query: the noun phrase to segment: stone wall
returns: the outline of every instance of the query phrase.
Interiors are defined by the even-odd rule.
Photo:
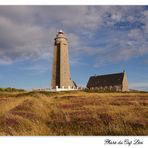
[[[70,86],[71,88],[75,88],[75,86],[73,82],[70,77],[70,71],[69,58],[68,45],[68,41],[64,33],[63,32],[59,32],[57,35],[56,39],[55,37],[55,42],[53,52],[53,57],[52,74],[52,80],[51,85],[52,89],[55,89],[57,85],[60,89],[61,88],[64,86],[66,88],[68,88]]]
[[[122,85],[122,90],[123,92],[128,91],[129,91],[128,88],[128,81],[126,73],[124,73],[124,75]]]

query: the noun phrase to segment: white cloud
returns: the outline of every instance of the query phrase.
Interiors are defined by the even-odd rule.
[[[148,82],[139,82],[135,83],[129,83],[129,88],[131,89],[135,89],[144,90],[148,91]]]
[[[20,70],[27,71],[36,71],[36,73],[43,73],[49,70],[50,70],[50,65],[44,64],[46,63],[42,64],[37,64],[39,63],[35,64],[32,64],[27,67],[20,67]]]
[[[148,64],[148,59],[147,59],[143,62],[146,64]]]
[[[148,32],[148,10],[145,10],[143,13],[144,17],[143,22],[145,24],[144,29],[147,34]]]
[[[25,23],[21,24],[12,20],[9,18],[4,17],[0,17],[0,34],[1,32],[0,41],[1,51],[0,53],[1,57],[4,56],[3,60],[8,59],[11,57],[14,60],[12,61],[23,59],[33,58],[31,59],[38,58],[49,58],[50,51],[49,53],[49,47],[52,46],[53,35],[55,34],[55,28],[48,28],[50,29],[43,28],[34,24],[27,24]],[[4,61],[2,62],[4,63],[8,60]],[[1,54],[2,52],[3,54],[3,55]]]
[[[141,37],[142,33],[140,29],[133,29],[129,31],[128,36],[132,38],[133,39],[135,39],[136,37],[136,39],[140,37]]]
[[[117,14],[113,14],[111,17],[112,20],[116,21],[120,21],[122,17],[121,15]]]
[[[73,48],[75,48],[76,51],[77,49],[80,45],[81,44],[81,40],[78,35],[77,35],[73,33],[70,33],[66,35],[68,39],[69,45],[70,46]]]
[[[13,63],[13,61],[7,57],[2,57],[0,60],[0,65],[8,65]]]
[[[148,53],[147,48],[147,43],[145,30],[147,29],[148,19],[147,11],[141,7],[135,6],[117,6],[119,7],[111,6],[45,6],[0,6],[0,48],[1,64],[6,63],[11,63],[11,61],[30,59],[34,60],[41,59],[50,59],[53,47],[55,34],[57,33],[58,29],[63,29],[66,33],[69,40],[69,44],[71,53],[85,56],[85,55],[96,56],[93,60],[102,65],[104,63],[115,61],[127,60],[133,57],[141,55]],[[95,35],[102,29],[107,28],[111,30],[116,23],[125,22],[123,21],[131,23],[137,22],[146,24],[142,29],[136,28],[131,28],[128,32],[120,31],[115,29],[110,36],[110,40],[108,42],[106,37],[103,42],[104,47],[97,46],[93,46],[97,41],[101,39],[101,35]],[[139,12],[140,18],[136,16],[136,11]],[[108,36],[109,32],[105,35]]]
[[[76,58],[72,58],[70,61],[70,64],[78,66],[76,65],[87,66],[89,65],[85,62],[83,61],[82,63],[81,59]]]

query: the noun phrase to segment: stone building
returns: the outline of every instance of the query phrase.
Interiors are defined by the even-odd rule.
[[[128,91],[128,81],[125,71],[124,71],[121,73],[110,74],[104,75],[92,76],[90,77],[88,82],[87,84],[87,88],[90,89],[95,89],[105,91],[105,90],[108,91],[108,90],[111,91],[121,91],[123,92]]]
[[[70,75],[70,67],[69,62],[68,45],[68,41],[66,37],[64,32],[60,30],[56,36],[54,44],[53,55],[53,60],[52,71],[52,75],[51,88],[54,89],[60,88],[61,89],[68,89],[75,88],[76,86],[75,82],[71,80]]]

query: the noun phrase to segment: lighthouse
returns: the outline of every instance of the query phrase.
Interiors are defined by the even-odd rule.
[[[57,34],[54,42],[53,55],[52,71],[52,75],[51,88],[54,89],[58,89],[56,88],[63,89],[69,89],[73,88],[73,89],[77,87],[74,81],[71,80],[70,72],[69,55],[68,44],[68,40],[65,34],[61,29]]]

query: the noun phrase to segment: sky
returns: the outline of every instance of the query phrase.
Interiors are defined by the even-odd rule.
[[[71,74],[71,78],[75,81],[78,86],[86,86],[87,83],[90,76],[114,73],[118,73],[125,70],[128,78],[130,89],[148,90],[148,7],[144,6],[0,6],[0,87],[11,87],[27,89],[38,88],[50,88],[52,68],[52,55],[54,43],[54,38],[59,30],[63,30],[68,38],[69,46],[69,53]]]

